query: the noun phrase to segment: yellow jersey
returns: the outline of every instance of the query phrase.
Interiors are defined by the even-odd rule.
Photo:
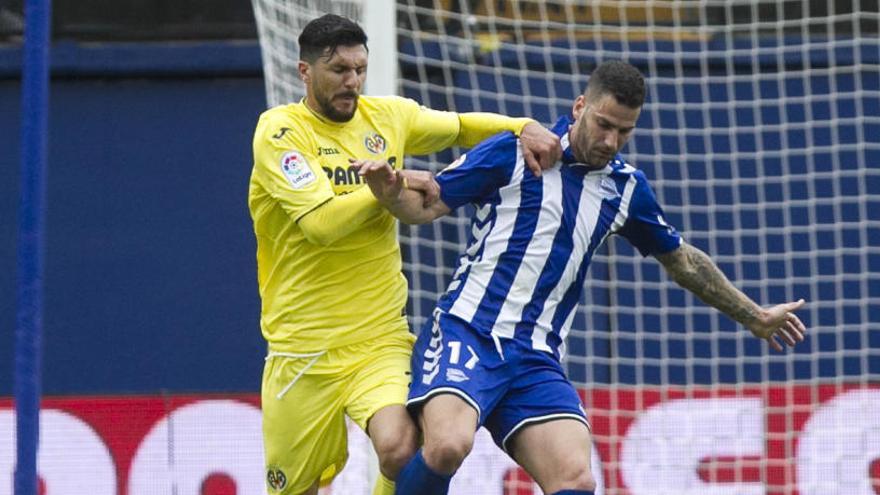
[[[308,241],[298,223],[302,217],[339,195],[350,193],[366,185],[350,165],[349,158],[386,160],[395,168],[402,168],[404,156],[433,153],[460,142],[461,124],[458,113],[430,110],[406,98],[360,96],[354,118],[344,123],[330,121],[310,109],[305,101],[273,108],[261,114],[253,140],[254,164],[249,187],[249,206],[257,242],[258,283],[262,301],[261,332],[274,352],[310,353],[352,344],[406,328],[404,309],[407,293],[394,217],[374,201],[367,220],[358,228],[325,247]],[[517,132],[524,126],[522,119],[493,118],[492,123]],[[470,129],[471,140],[481,129]],[[486,129],[489,136],[498,130]]]

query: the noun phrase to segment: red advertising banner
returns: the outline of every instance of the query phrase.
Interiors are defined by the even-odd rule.
[[[646,387],[593,389],[582,393],[592,425],[594,473],[601,493],[609,495],[708,494],[741,495],[880,494],[880,387],[845,385],[776,385],[702,388]],[[39,460],[41,494],[45,495],[135,495],[154,494],[203,495],[266,494],[262,453],[259,396],[247,395],[124,396],[46,398],[43,403]],[[450,494],[536,495],[542,492],[482,430],[471,455],[453,479]],[[350,426],[350,460],[345,470],[323,494],[370,494],[375,472],[367,438],[355,426]],[[9,398],[0,401],[0,493],[11,493],[15,453],[13,404]]]

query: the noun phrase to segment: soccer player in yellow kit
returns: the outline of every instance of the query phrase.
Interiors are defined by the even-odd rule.
[[[269,347],[261,385],[267,486],[270,493],[313,494],[342,470],[347,458],[346,415],[368,433],[379,459],[381,473],[373,494],[393,494],[393,480],[418,448],[418,433],[405,408],[413,339],[403,314],[407,293],[394,217],[381,207],[350,162],[357,159],[385,160],[401,171],[405,155],[429,154],[454,145],[469,146],[506,129],[519,135],[524,145],[524,153],[536,174],[556,161],[561,152],[558,137],[530,119],[514,119],[493,114],[441,112],[421,107],[414,101],[398,97],[361,97],[367,62],[366,36],[357,24],[340,16],[326,15],[310,22],[301,32],[299,73],[307,89],[303,101],[270,109],[261,116],[254,135],[254,164],[249,187],[249,204],[257,241],[258,282],[262,301],[261,328]],[[436,185],[427,172],[399,171],[412,188],[431,193]]]

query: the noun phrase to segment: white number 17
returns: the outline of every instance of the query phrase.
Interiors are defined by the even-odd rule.
[[[451,353],[449,359],[450,364],[454,365],[459,363],[461,355],[461,342],[457,341],[451,341],[447,343]],[[473,369],[479,360],[477,355],[471,346],[466,345],[466,350],[470,353],[470,357],[464,366],[468,369]]]

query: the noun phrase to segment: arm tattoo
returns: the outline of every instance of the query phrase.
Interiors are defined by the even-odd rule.
[[[731,283],[710,257],[700,250],[683,242],[680,248],[672,252],[657,257],[671,276],[679,285],[695,294],[703,302],[716,308],[738,322],[747,325],[756,321],[761,309],[758,305]]]

